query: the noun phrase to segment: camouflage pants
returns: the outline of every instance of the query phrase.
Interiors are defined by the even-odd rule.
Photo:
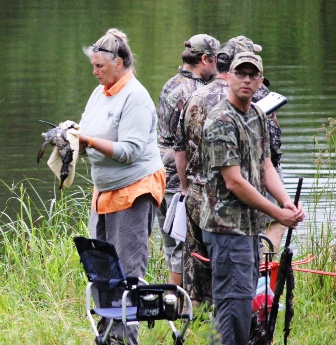
[[[193,301],[200,302],[207,302],[212,303],[211,267],[209,263],[205,263],[191,256],[191,252],[195,252],[207,258],[208,258],[207,250],[202,238],[202,231],[199,226],[200,214],[200,210],[203,197],[203,188],[198,185],[191,185],[188,191],[186,200],[187,220],[187,235],[183,255],[183,287],[187,292]]]

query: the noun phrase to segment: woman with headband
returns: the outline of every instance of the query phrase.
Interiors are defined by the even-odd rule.
[[[126,275],[144,277],[148,259],[148,239],[151,233],[157,208],[162,201],[165,185],[165,170],[161,161],[157,141],[157,118],[155,106],[147,90],[134,76],[134,59],[125,34],[117,29],[111,29],[95,43],[83,50],[89,58],[93,67],[93,74],[97,77],[99,84],[90,97],[80,122],[80,150],[85,150],[91,163],[91,172],[94,188],[92,204],[93,214],[97,219],[92,237],[112,243],[115,247]],[[119,326],[111,331],[111,344],[138,344],[138,326]],[[101,307],[117,306],[122,296],[116,296],[112,299],[99,293],[99,303]],[[106,327],[106,319],[101,319],[100,326],[103,331]]]

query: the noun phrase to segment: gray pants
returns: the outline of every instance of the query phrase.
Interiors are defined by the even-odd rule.
[[[145,194],[138,197],[134,202],[131,208],[121,211],[99,215],[96,230],[96,238],[114,244],[126,276],[144,277],[148,261],[148,239],[151,233],[154,222],[157,206],[155,199],[149,194]],[[119,323],[112,328],[112,335],[111,344],[123,344],[138,345],[138,326],[128,326],[124,327]],[[98,298],[94,298],[97,305],[101,307],[121,306],[121,301],[122,291],[111,294],[111,292],[100,292],[97,294]],[[106,328],[106,323],[104,319],[100,325],[102,330]]]
[[[218,338],[214,337],[212,344],[231,345],[248,345],[252,313],[252,301],[254,297],[257,285],[259,274],[259,244],[258,237],[212,233],[203,230],[203,240],[207,248],[211,262],[212,274],[212,288],[214,301],[216,310],[215,323],[218,334]]]

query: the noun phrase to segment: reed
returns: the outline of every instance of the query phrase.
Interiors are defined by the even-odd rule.
[[[81,273],[74,267],[77,258],[72,253],[72,243],[62,239],[57,245],[44,241],[40,244],[35,241],[29,241],[24,250],[20,251],[21,246],[15,240],[13,245],[6,244],[6,251],[11,257],[4,268],[5,272],[1,279],[1,324],[2,330],[0,338],[0,344],[81,344],[82,335],[80,330],[84,329],[80,316],[83,312],[81,306],[82,299],[77,291],[84,291],[85,285],[79,278]]]
[[[325,135],[325,140],[321,143],[314,137],[315,148],[316,170],[315,178],[310,193],[305,201],[310,218],[305,223],[305,236],[296,242],[299,247],[299,251],[302,257],[308,254],[317,255],[308,268],[328,272],[335,272],[336,255],[335,238],[335,175],[336,131],[335,120],[329,118],[329,124],[322,126],[321,130]],[[295,314],[293,318],[291,336],[288,344],[334,344],[333,325],[336,315],[335,309],[336,285],[335,277],[308,273],[295,272],[296,281],[294,307]],[[279,335],[282,330],[279,326]],[[281,344],[280,340],[275,344]]]

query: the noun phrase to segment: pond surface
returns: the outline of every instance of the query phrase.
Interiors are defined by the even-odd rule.
[[[32,184],[44,201],[54,196],[54,177],[46,165],[50,149],[38,166],[36,160],[37,153],[42,143],[41,132],[49,129],[39,119],[57,124],[68,119],[79,121],[87,100],[97,83],[90,64],[82,50],[103,35],[108,28],[115,27],[127,33],[131,47],[137,58],[137,78],[147,87],[156,105],[162,85],[176,73],[181,61],[183,42],[195,34],[206,33],[217,38],[222,42],[239,35],[245,35],[263,47],[264,74],[271,82],[270,89],[288,97],[288,104],[278,110],[277,115],[283,131],[282,141],[283,165],[286,188],[293,197],[299,176],[304,176],[302,199],[308,214],[308,220],[327,221],[334,227],[334,215],[328,208],[331,202],[322,197],[317,213],[313,212],[308,196],[315,182],[317,151],[325,147],[325,132],[318,130],[331,118],[335,118],[336,108],[336,42],[334,34],[334,26],[336,22],[336,4],[333,0],[263,1],[195,1],[170,0],[150,1],[107,1],[99,0],[83,1],[3,0],[0,4],[0,123],[1,133],[0,178],[3,182],[0,186],[0,211],[5,210],[6,201],[10,194],[8,188],[26,178],[33,179]],[[87,166],[82,162],[78,162],[76,171],[88,177]],[[88,182],[77,175],[74,183],[85,186]],[[298,230],[304,232],[302,225]]]

